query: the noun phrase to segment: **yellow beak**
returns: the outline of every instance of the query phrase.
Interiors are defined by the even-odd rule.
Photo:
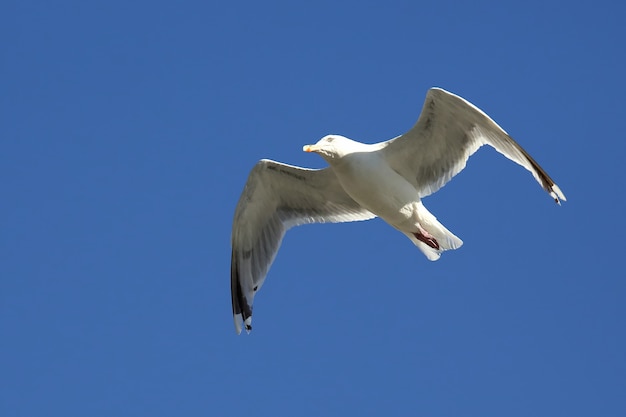
[[[306,145],[303,147],[303,151],[306,152],[315,152],[316,150],[316,149],[315,145]]]

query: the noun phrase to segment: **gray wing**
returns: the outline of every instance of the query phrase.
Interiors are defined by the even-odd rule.
[[[484,112],[462,98],[439,88],[433,88],[428,91],[421,115],[413,128],[403,135],[384,143],[382,153],[392,168],[411,182],[420,193],[421,198],[437,191],[464,168],[469,157],[483,145],[490,145],[507,158],[526,168],[557,203],[567,200],[561,190],[533,158]]]
[[[251,171],[235,211],[231,240],[232,249],[231,268],[231,286],[232,306],[236,330],[240,334],[242,321],[247,331],[251,330],[252,307],[255,294],[261,287],[278,250],[285,232],[290,228],[298,225],[319,222],[345,222],[371,219],[377,216],[361,207],[346,194],[330,168],[318,170],[307,169],[291,166],[268,160],[260,160]]]

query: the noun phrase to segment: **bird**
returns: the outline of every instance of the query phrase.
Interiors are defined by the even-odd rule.
[[[457,249],[464,243],[439,222],[422,203],[423,198],[436,192],[464,168],[469,157],[484,145],[489,145],[507,158],[527,169],[557,204],[566,199],[562,191],[542,168],[514,139],[483,111],[463,98],[440,88],[428,89],[421,113],[413,127],[405,133],[390,140],[371,144],[361,143],[340,135],[327,135],[314,144],[304,146],[302,151],[319,154],[328,164],[328,168],[310,169],[262,159],[252,168],[235,209],[231,238],[231,288],[232,310],[236,332],[240,335],[243,325],[247,332],[251,331],[253,299],[263,284],[286,231],[292,227],[305,224],[362,221],[378,217],[403,234],[431,261],[437,260],[444,251]]]

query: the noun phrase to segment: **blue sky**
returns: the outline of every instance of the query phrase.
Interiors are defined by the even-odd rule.
[[[0,206],[0,410],[1,416],[265,416],[414,415],[429,416],[618,416],[626,414],[626,284],[623,263],[626,206],[623,181],[625,96],[624,5],[617,2],[316,2],[306,5],[295,2],[34,1],[4,1],[1,14],[0,174],[3,202]],[[527,172],[489,149],[479,151],[460,175],[424,203],[444,225],[464,240],[464,246],[432,264],[402,235],[379,220],[355,224],[303,226],[289,231],[256,303],[252,335],[235,335],[230,308],[230,231],[234,208],[251,167],[262,157],[307,167],[324,167],[322,158],[301,152],[302,146],[334,132],[365,142],[384,141],[409,129],[419,115],[426,90],[436,85],[463,96],[487,112],[527,149],[557,182],[569,200],[558,208]]]

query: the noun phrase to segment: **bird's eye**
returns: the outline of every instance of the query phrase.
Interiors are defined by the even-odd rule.
[[[333,137],[329,137],[326,139],[327,143],[331,143],[333,142],[335,138]]]

